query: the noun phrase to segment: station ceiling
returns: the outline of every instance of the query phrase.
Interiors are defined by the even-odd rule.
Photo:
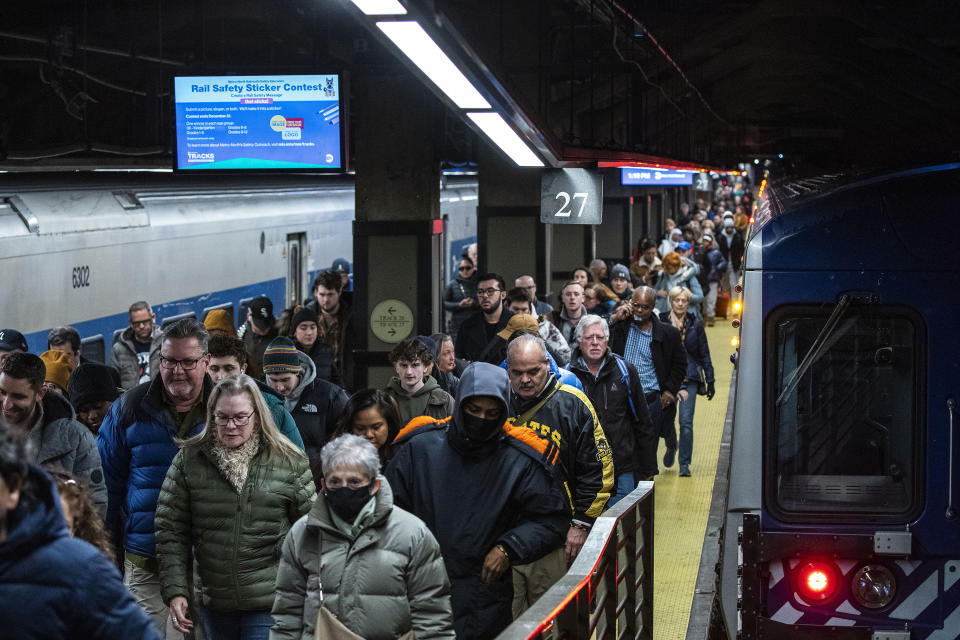
[[[718,166],[759,159],[785,163],[801,173],[960,160],[960,3],[929,0],[872,2],[699,0],[403,0],[434,28],[456,35],[495,81],[558,148],[651,155]],[[412,82],[421,82],[376,34],[363,26],[349,0],[36,0],[31,3],[5,2],[0,10],[0,164],[9,169],[57,166],[169,165],[172,140],[172,77],[178,75],[323,72],[345,70],[352,76],[408,74]],[[478,140],[472,129],[438,99],[443,116],[442,157],[453,164],[476,160]]]

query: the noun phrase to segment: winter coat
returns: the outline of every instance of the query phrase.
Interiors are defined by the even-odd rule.
[[[475,271],[469,278],[456,277],[447,284],[444,293],[443,304],[444,310],[451,313],[447,326],[450,336],[456,336],[462,323],[474,314],[478,308],[476,301],[477,275]],[[474,298],[474,306],[462,308],[458,305],[464,298]]]
[[[716,233],[715,238],[717,247],[721,253],[723,258],[727,260],[729,268],[735,271],[739,271],[744,253],[745,249],[745,243],[743,235],[741,231],[737,230],[730,237],[722,230]]]
[[[680,338],[680,332],[669,324],[658,320],[656,314],[651,314],[652,337],[650,346],[655,373],[661,392],[669,392],[675,396],[683,382],[686,369],[686,353]],[[610,328],[609,348],[615,354],[623,356],[630,327],[635,323],[631,317],[614,323]]]
[[[292,416],[301,435],[316,484],[322,476],[320,451],[334,431],[337,420],[346,408],[348,397],[342,388],[324,380],[316,378],[312,360],[301,352],[297,352],[303,371],[299,384],[284,401],[286,408]]]
[[[548,316],[546,314],[538,316],[537,320],[539,327],[539,335],[545,342],[548,350],[560,367],[566,367],[570,361],[571,347],[558,328],[550,320]]]
[[[263,335],[256,334],[250,326],[250,320],[247,320],[238,333],[243,342],[247,355],[247,368],[246,373],[253,378],[263,380],[264,376],[262,366],[262,360],[264,352],[272,340],[278,336],[279,332],[277,328],[272,326],[269,330],[267,334]]]
[[[324,606],[352,631],[368,640],[393,640],[412,630],[417,640],[453,639],[453,616],[450,601],[450,586],[437,541],[422,521],[393,503],[393,493],[387,480],[381,476],[381,487],[374,497],[376,504],[371,520],[350,539],[334,524],[324,497],[320,494],[310,513],[296,522],[284,542],[279,568],[272,614],[275,622],[270,640],[313,640],[321,598]],[[322,547],[322,565],[318,552]]]
[[[727,268],[727,261],[723,256],[719,249],[712,247],[706,254],[706,259],[709,265],[707,280],[709,282],[720,282]]]
[[[459,385],[459,378],[455,375],[453,371],[440,372],[435,365],[434,367],[432,375],[441,389],[448,393],[453,398],[455,398],[457,394]]]
[[[314,343],[308,350],[291,336],[297,349],[308,356],[314,364],[317,378],[329,381],[333,381],[334,371],[334,364],[333,351],[331,346],[319,338]]]
[[[602,423],[613,453],[614,467],[617,474],[639,471],[642,478],[655,474],[657,470],[656,454],[658,443],[658,432],[650,420],[644,391],[635,367],[608,349],[597,375],[593,375],[584,361],[578,347],[574,352],[571,368],[583,384],[584,392],[590,400]],[[627,384],[624,384],[622,371],[616,360],[621,360],[627,371]]]
[[[608,500],[614,494],[615,472],[612,452],[602,424],[591,403],[583,391],[562,383],[558,378],[552,376],[541,393],[526,401],[511,391],[508,423],[536,435],[543,446],[539,449],[544,463],[552,468],[557,479],[563,485],[575,519],[590,524],[604,509]],[[549,395],[549,399],[525,422],[518,421],[522,414]]]
[[[684,381],[699,381],[699,368],[703,368],[706,382],[715,382],[714,372],[703,322],[699,320],[689,311],[685,317],[684,330],[680,332],[687,356]],[[670,313],[661,314],[661,320],[667,324],[671,324]]]
[[[38,467],[30,465],[25,482],[30,491],[22,493],[17,508],[7,513],[7,537],[0,545],[0,628],[19,640],[98,639],[126,639],[159,640],[160,636],[149,619],[124,586],[119,572],[95,547],[68,534],[55,482]]]
[[[431,376],[426,376],[423,386],[418,390],[411,394],[404,390],[398,377],[394,375],[385,390],[396,401],[400,411],[401,425],[405,424],[415,417],[424,415],[439,419],[445,418],[451,415],[453,410],[454,400],[452,396],[440,388],[436,380]]]
[[[486,348],[489,342],[486,331],[486,322],[482,311],[476,310],[462,324],[457,334],[455,349],[457,356],[469,361],[481,361],[496,364],[502,359]],[[504,304],[495,331],[499,332],[505,328],[509,319],[513,314]],[[498,338],[495,334],[492,338]]]
[[[211,438],[201,443],[185,447],[174,458],[162,486],[156,512],[156,533],[162,597],[165,603],[178,596],[189,598],[188,577],[192,570],[191,549],[198,565],[202,605],[217,611],[268,611],[273,603],[278,564],[283,540],[293,523],[309,512],[316,494],[307,457],[276,455],[271,459],[263,446],[251,459],[242,492],[238,494],[217,464]]]
[[[284,398],[265,383],[261,381],[254,379],[267,405],[275,424],[282,435],[286,437],[296,446],[304,452],[305,446],[296,424],[292,416],[285,408]]]
[[[59,468],[69,473],[85,484],[101,516],[107,511],[107,487],[95,437],[87,427],[75,420],[75,412],[69,402],[56,392],[47,392],[41,402],[42,414],[30,430],[27,437],[32,446],[31,461],[45,468]]]
[[[560,307],[549,314],[549,319],[558,329],[565,340],[567,341],[568,345],[573,344],[575,331],[577,325],[567,322],[568,316],[567,310],[565,306]],[[581,306],[581,319],[587,312],[586,307]]]
[[[510,385],[506,373],[487,363],[475,363],[464,371],[452,418],[444,422],[426,425],[397,438],[398,449],[385,474],[393,490],[395,503],[423,520],[438,541],[451,584],[451,597],[457,638],[493,638],[512,621],[512,579],[510,570],[490,585],[480,582],[481,570],[486,554],[499,543],[507,549],[511,564],[527,564],[558,548],[563,542],[571,514],[562,489],[527,446],[504,432],[483,443],[471,442],[464,432],[461,408],[464,399],[479,395],[497,397],[507,412]]]
[[[684,258],[683,263],[676,273],[670,274],[664,269],[660,275],[654,288],[658,291],[664,291],[668,294],[673,287],[680,286],[687,287],[692,293],[689,303],[689,309],[699,317],[699,307],[704,298],[703,289],[697,277],[699,266],[691,260]],[[670,304],[668,295],[656,298],[656,311],[660,313],[670,311]]]
[[[549,370],[551,375],[562,382],[563,384],[571,386],[578,390],[582,391],[583,389],[581,382],[573,372],[565,368],[560,368],[552,356],[548,351]],[[504,358],[499,365],[504,371],[508,371],[508,363]]]
[[[123,389],[130,389],[140,384],[139,377],[139,366],[132,327],[127,327],[113,343],[111,365],[120,374],[120,384]],[[159,360],[162,337],[162,332],[159,326],[154,326],[149,353],[149,368],[151,380],[157,377],[159,370]]]
[[[336,357],[334,361],[333,374],[330,381],[342,387],[348,391],[352,391],[354,387],[354,376],[353,353],[357,340],[352,322],[353,292],[344,290],[340,294],[340,303],[336,314],[338,326],[338,331],[336,337],[338,348]],[[317,303],[316,298],[312,298],[305,306],[315,311],[320,315],[324,313]]]

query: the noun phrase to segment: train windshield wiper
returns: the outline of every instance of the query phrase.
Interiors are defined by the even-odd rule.
[[[824,326],[818,334],[811,347],[801,363],[785,382],[784,387],[777,399],[776,406],[780,407],[787,397],[793,393],[803,376],[812,364],[831,346],[838,340],[842,333],[834,335],[841,317],[851,302],[849,296],[845,294],[840,299]]]

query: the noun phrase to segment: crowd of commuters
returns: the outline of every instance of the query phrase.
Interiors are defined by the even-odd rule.
[[[659,243],[641,241],[633,259],[574,268],[551,306],[538,293],[535,278],[521,273],[510,282],[494,271],[479,272],[477,251],[465,252],[444,295],[448,332],[402,340],[388,356],[395,375],[381,388],[357,388],[352,359],[359,323],[341,269],[322,272],[314,281],[310,299],[275,316],[270,298],[253,298],[238,331],[228,310],[214,309],[202,322],[187,318],[160,328],[150,304],[140,300],[129,307],[129,326],[115,339],[109,366],[85,360],[78,332],[66,325],[50,331],[46,352],[36,356],[16,329],[0,329],[0,621],[21,629],[23,637],[226,638],[309,638],[350,633],[369,639],[494,637],[553,585],[577,556],[597,516],[659,473],[658,439],[665,439],[664,466],[671,467],[679,453],[679,476],[691,476],[694,409],[697,396],[714,397],[714,374],[704,327],[714,323],[717,303],[735,283],[744,248],[742,211],[750,207],[748,192],[722,194],[716,206],[683,207]]]

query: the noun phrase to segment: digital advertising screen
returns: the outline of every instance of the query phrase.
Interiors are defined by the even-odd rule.
[[[208,170],[286,170],[345,171],[341,105],[341,77],[337,74],[315,75],[195,76],[174,78],[176,149],[175,169],[181,171]]]
[[[671,170],[649,167],[621,167],[621,185],[660,185],[689,186],[693,184],[694,173],[689,171]]]

